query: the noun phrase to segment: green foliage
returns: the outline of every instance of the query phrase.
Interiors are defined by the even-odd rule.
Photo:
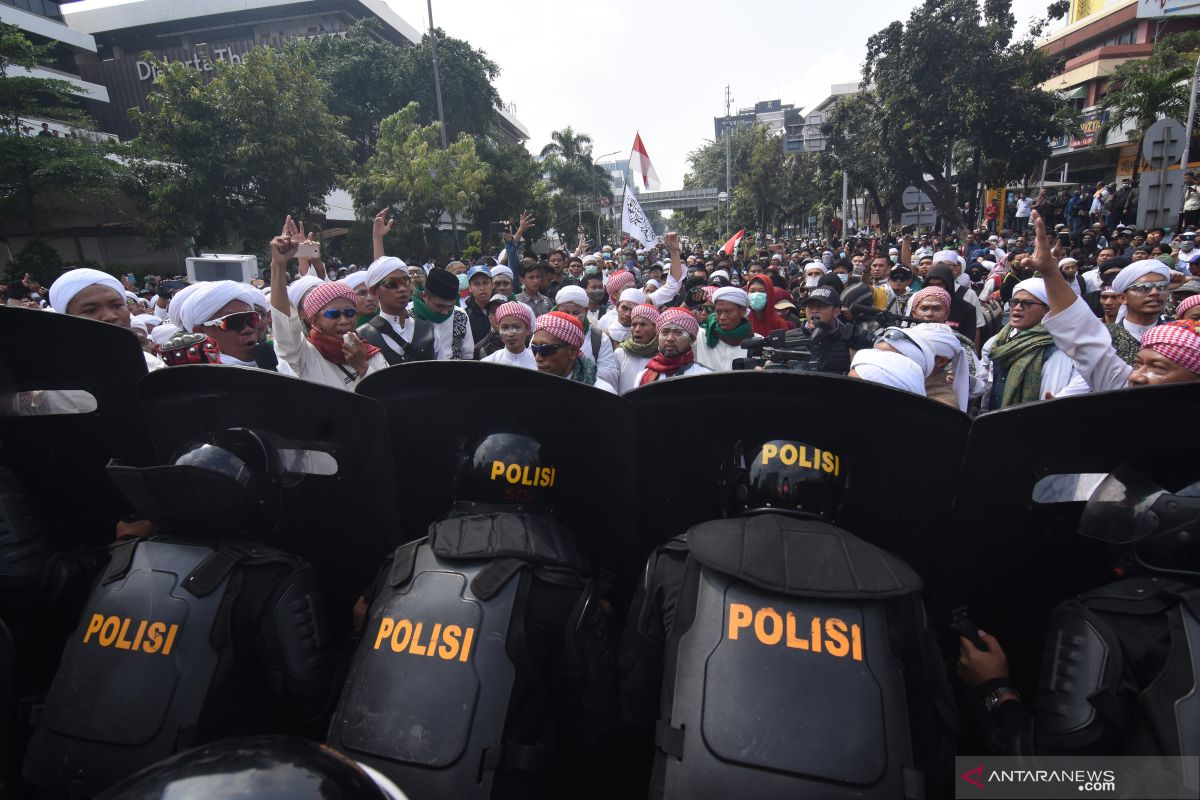
[[[363,20],[353,25],[344,38],[326,37],[315,39],[307,44],[315,62],[317,75],[328,85],[335,88],[329,98],[330,111],[346,120],[346,132],[354,142],[356,162],[362,163],[373,153],[380,120],[405,107],[410,102],[418,102],[420,109],[418,120],[423,126],[438,121],[431,61],[431,45],[428,33],[417,46],[400,47],[382,38],[377,20]],[[463,132],[479,138],[492,132],[500,99],[492,84],[500,69],[482,51],[472,48],[467,42],[447,36],[439,29],[437,33],[438,60],[448,138],[455,139]]]
[[[9,279],[18,279],[27,273],[36,281],[47,287],[61,274],[64,268],[64,261],[56,249],[45,240],[36,238],[29,241],[16,256],[9,268]]]
[[[463,250],[462,256],[464,260],[470,263],[479,258],[482,253],[482,233],[478,230],[474,230],[467,233],[467,245]]]
[[[69,194],[75,197],[90,198],[112,190],[125,172],[120,162],[106,157],[112,152],[108,143],[87,138],[22,135],[32,132],[29,117],[54,119],[76,125],[89,124],[73,96],[74,87],[66,81],[33,77],[22,71],[35,67],[46,55],[47,47],[33,45],[16,26],[0,23],[0,216],[23,221],[35,237],[42,228],[41,220],[53,211],[49,204],[54,195]]]
[[[592,161],[592,139],[587,134],[576,132],[570,126],[551,133],[551,141],[541,151],[543,167],[548,175],[551,189],[556,190],[550,201],[552,209],[550,222],[564,240],[573,244],[577,241],[576,226],[581,223],[587,230],[595,231],[599,195],[611,193],[611,184],[606,171]]]
[[[157,247],[170,246],[190,235],[200,247],[236,243],[249,252],[258,251],[275,231],[283,214],[302,215],[318,208],[350,163],[351,145],[327,104],[329,89],[317,78],[315,64],[304,43],[279,49],[262,47],[249,51],[238,66],[216,61],[211,79],[178,63],[160,64],[148,111],[133,111],[139,126],[136,196],[143,206],[150,242]]]
[[[444,213],[460,216],[477,202],[490,170],[489,165],[478,157],[473,139],[463,133],[444,150],[440,147],[440,129],[438,124],[420,125],[417,103],[409,103],[405,108],[382,121],[374,153],[349,182],[357,213],[363,217],[371,217],[382,208],[391,208],[397,219],[395,234],[401,237],[401,253],[428,252],[435,238],[432,234]]]
[[[476,141],[478,156],[490,166],[489,175],[469,213],[474,221],[474,225],[483,235],[481,246],[487,252],[497,252],[502,245],[500,238],[489,234],[488,227],[491,222],[510,221],[515,230],[521,212],[533,213],[536,222],[530,236],[536,238],[539,230],[549,227],[552,212],[547,188],[542,178],[542,165],[523,146],[506,143],[497,144],[488,139],[481,139]]]

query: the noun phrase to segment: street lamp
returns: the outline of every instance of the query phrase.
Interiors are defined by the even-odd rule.
[[[593,188],[597,195],[597,201],[598,208],[596,216],[597,228],[597,237],[596,242],[598,248],[601,243],[601,224],[598,189],[596,185],[595,167],[598,161],[609,156],[618,154],[623,151],[615,151],[601,155],[593,159]]]
[[[727,203],[729,196],[727,192],[722,191],[717,194],[717,197],[719,205],[718,211],[720,216],[720,204]],[[724,223],[722,226],[722,234],[723,238],[727,238],[728,230],[727,232],[727,227]],[[728,215],[727,212],[722,221],[726,220]]]

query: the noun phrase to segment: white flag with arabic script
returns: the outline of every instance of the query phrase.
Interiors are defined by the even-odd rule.
[[[622,213],[622,230],[631,237],[639,241],[644,248],[651,248],[662,242],[662,238],[655,232],[649,220],[643,211],[634,192],[626,188]]]

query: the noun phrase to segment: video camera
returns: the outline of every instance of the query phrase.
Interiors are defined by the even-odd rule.
[[[747,356],[735,359],[732,365],[733,370],[751,370],[761,367],[765,370],[808,372],[816,371],[817,367],[816,357],[812,350],[810,338],[802,329],[772,331],[767,337],[756,337],[742,342],[741,347],[747,351]]]

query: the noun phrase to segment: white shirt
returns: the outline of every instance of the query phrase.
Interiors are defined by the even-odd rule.
[[[618,393],[623,394],[637,387],[637,380],[639,375],[644,369],[650,358],[637,356],[622,348],[618,348],[615,352],[614,357],[619,369],[619,376],[616,385]]]
[[[537,370],[537,365],[536,360],[528,348],[523,349],[520,353],[516,354],[509,352],[507,348],[503,348],[481,359],[482,362],[501,364],[516,367]]]
[[[614,349],[612,341],[608,336],[600,331],[600,352],[598,358],[592,351],[592,338],[590,330],[584,335],[584,344],[581,350],[581,354],[595,361],[597,365],[597,375],[611,385],[616,386],[619,380],[619,367],[614,355]]]
[[[296,376],[312,382],[353,391],[361,379],[353,368],[346,365],[339,365],[329,361],[308,341],[301,323],[294,310],[289,314],[285,314],[272,306],[272,326],[275,337],[274,345],[279,359],[289,365]],[[366,375],[385,369],[388,365],[381,352],[369,360]]]
[[[597,327],[604,333],[611,338],[613,342],[618,344],[628,337],[630,331],[629,327],[619,324],[617,316],[617,312],[614,306],[597,322]]]
[[[743,358],[747,356],[747,350],[737,345],[731,345],[720,339],[713,347],[708,347],[705,331],[702,327],[696,340],[693,344],[693,349],[695,353],[695,362],[715,372],[733,371],[733,361],[738,358]]]
[[[1127,316],[1121,320],[1121,325],[1140,342],[1142,335],[1156,325],[1152,323],[1144,325],[1133,323]]]
[[[1117,355],[1110,332],[1081,298],[1077,298],[1068,308],[1056,314],[1052,312],[1045,316],[1042,323],[1053,338],[1057,347],[1071,358],[1076,368],[1093,391],[1103,391],[1126,387],[1133,368]]]
[[[1015,215],[1017,217],[1027,217],[1031,216],[1033,203],[1033,199],[1026,197],[1026,198],[1017,200],[1017,207]]]
[[[143,351],[143,354],[148,372],[158,370],[167,366],[163,360],[156,356]]]
[[[1088,383],[1076,368],[1070,356],[1063,349],[1056,349],[1043,363],[1039,395],[1039,399],[1045,399],[1048,393],[1054,398],[1086,394],[1092,391]],[[986,388],[982,397],[984,410],[990,410],[990,393],[995,380],[995,366],[990,357],[991,350],[999,341],[999,333],[989,339],[983,346],[980,362],[979,377],[986,381]]]

